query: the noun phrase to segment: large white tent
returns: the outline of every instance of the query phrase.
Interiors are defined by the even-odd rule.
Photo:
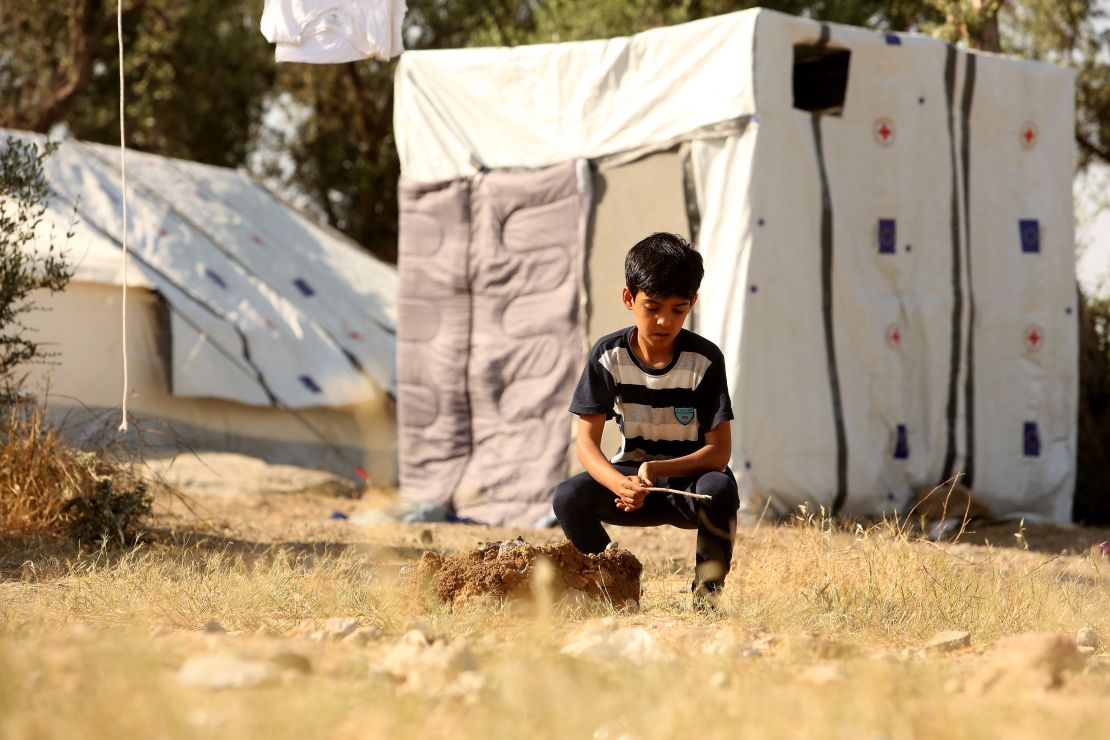
[[[395,128],[402,167],[401,301],[420,300],[428,281],[420,267],[432,251],[442,267],[455,259],[471,276],[485,264],[464,229],[446,240],[454,219],[485,218],[489,189],[539,192],[537,185],[511,180],[588,159],[593,176],[578,192],[590,200],[589,229],[563,251],[584,266],[578,288],[585,310],[573,318],[590,341],[629,322],[617,298],[624,251],[652,230],[678,231],[694,238],[708,269],[692,326],[724,349],[735,413],[733,462],[749,498],[767,500],[781,512],[803,503],[844,514],[875,515],[904,509],[916,490],[959,474],[996,513],[1070,519],[1076,455],[1077,345],[1072,195],[1074,72],[1070,69],[959,48],[924,35],[883,33],[755,9],[616,39],[511,48],[410,52],[402,58],[396,77]],[[398,362],[401,478],[404,496],[449,504],[491,520],[527,523],[540,515],[562,470],[528,468],[526,444],[503,460],[532,475],[530,491],[506,501],[483,470],[478,436],[444,450],[431,431],[448,412],[459,430],[487,390],[468,383],[466,362],[429,405],[422,374],[435,330],[401,325]],[[483,294],[463,279],[442,311],[464,312]],[[566,404],[575,373],[558,372],[559,387],[542,398],[546,408]],[[473,349],[464,338],[442,352],[464,356]],[[500,367],[502,390],[523,371]],[[455,192],[453,209],[430,197]],[[465,321],[469,335],[481,337],[485,327]],[[555,201],[532,208],[548,215]],[[560,216],[569,228],[578,213]]]
[[[316,225],[241,172],[136,152],[127,152],[129,283],[126,335],[133,433],[158,454],[199,448],[239,452],[276,462],[297,464],[388,483],[396,478],[396,437],[393,407],[397,272],[339,233]],[[33,369],[32,385],[49,390],[50,410],[72,437],[83,438],[118,424],[123,381],[121,302],[123,232],[118,148],[66,140],[44,165],[53,194],[33,249],[52,243],[65,250],[76,275],[63,293],[35,298],[42,310],[29,316],[37,338],[56,354],[51,363]],[[44,145],[45,137],[0,129],[0,143],[10,136]],[[76,218],[73,237],[65,236]]]

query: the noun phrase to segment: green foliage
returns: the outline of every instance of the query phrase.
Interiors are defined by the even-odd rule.
[[[124,0],[128,144],[147,151],[228,166],[249,165],[306,208],[388,260],[396,257],[398,160],[392,134],[392,78],[395,64],[370,61],[346,65],[274,65],[271,49],[258,30],[261,0]],[[1110,160],[1110,29],[1100,0],[770,0],[761,3],[728,0],[411,0],[404,33],[410,50],[554,42],[616,36],[756,6],[836,22],[900,31],[921,30],[951,41],[1074,66],[1078,72],[1076,132],[1081,166]],[[0,2],[0,125],[44,131],[64,121],[76,137],[107,143],[118,141],[118,113],[114,3],[104,0],[38,0],[34,3]]]
[[[150,0],[125,28],[125,96],[128,147],[232,168],[245,164],[262,119],[267,94],[272,90],[275,77],[272,50],[257,29],[262,3],[251,0],[190,0],[187,4],[170,0]],[[118,52],[114,26],[99,46],[105,52],[94,61],[90,82],[66,120],[76,138],[111,143],[119,141],[118,90]]]
[[[1107,483],[1110,479],[1110,298],[1082,300],[1079,321],[1079,363],[1080,373],[1077,466],[1077,475],[1073,519],[1089,524],[1110,524],[1110,499],[1107,495]]]
[[[122,486],[111,477],[100,477],[96,482],[91,494],[75,496],[66,501],[62,508],[62,516],[67,526],[71,538],[79,542],[98,543],[114,538],[117,543],[127,544],[133,541],[137,524],[152,511],[153,498],[144,481],[132,482],[131,486]]]
[[[137,149],[231,167],[244,165],[263,115],[266,96],[273,89],[274,69],[271,49],[257,29],[262,3],[251,0],[124,0],[124,26],[127,144]],[[38,0],[24,3],[0,1],[0,112],[1,126],[44,132],[63,122],[77,138],[107,143],[119,143],[118,48],[116,33],[116,3],[105,0]]]
[[[36,144],[9,137],[0,147],[0,248],[0,400],[10,397],[16,384],[12,376],[17,367],[45,357],[39,345],[28,336],[29,329],[19,319],[35,308],[30,296],[35,290],[62,291],[72,275],[51,234],[45,246],[36,242],[36,232],[40,230],[50,194],[43,172],[42,163],[54,150],[53,144],[40,149]]]

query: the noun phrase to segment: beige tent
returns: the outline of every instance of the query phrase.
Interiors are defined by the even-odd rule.
[[[269,461],[331,470],[344,476],[391,484],[397,471],[393,392],[396,272],[342,235],[316,225],[240,172],[131,152],[128,156],[128,247],[131,252],[126,331],[128,357],[130,437],[150,454],[167,455],[191,449],[239,452]],[[121,339],[122,227],[117,149],[67,140],[45,165],[54,195],[35,248],[63,244],[77,273],[63,294],[37,296],[40,309],[27,319],[38,340],[56,354],[49,364],[31,368],[30,387],[47,390],[51,415],[69,437],[81,441],[114,434],[119,422],[124,373]],[[72,239],[64,236],[76,211],[77,224]]]

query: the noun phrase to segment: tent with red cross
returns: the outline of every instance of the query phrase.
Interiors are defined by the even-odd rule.
[[[559,308],[557,334],[568,337],[575,372],[525,361],[490,362],[483,344],[443,344],[433,327],[410,334],[402,311],[398,356],[401,478],[406,497],[434,500],[487,520],[524,523],[541,517],[557,480],[570,472],[562,431],[539,436],[530,423],[561,431],[574,376],[589,342],[630,322],[618,299],[625,250],[651,231],[669,230],[689,236],[705,258],[706,276],[691,327],[717,343],[725,354],[734,409],[732,469],[743,474],[746,496],[785,512],[803,503],[843,514],[874,515],[904,510],[916,490],[957,476],[997,513],[1069,520],[1076,472],[1077,342],[1072,193],[1074,74],[1072,69],[967,50],[924,35],[880,32],[755,9],[615,39],[509,48],[408,52],[396,76],[395,127],[402,167],[401,303],[420,299],[429,282],[417,268],[431,258],[445,276],[454,260],[475,275],[510,252],[522,275],[549,257],[544,233],[563,222],[559,258],[568,261],[581,311]],[[515,230],[515,240],[478,254],[464,231],[450,239],[451,219],[485,214],[491,207],[497,235],[517,220],[546,226]],[[500,426],[534,442],[506,447],[500,459],[481,452],[491,438],[468,436],[474,407],[488,399]],[[577,192],[589,214],[559,206],[538,174],[589,162]],[[468,355],[483,384],[436,385],[422,369],[445,353]],[[485,295],[464,279],[441,287],[453,299],[436,303],[438,326],[447,327]],[[509,312],[474,318],[468,336],[481,336],[491,321],[504,336],[515,336]],[[504,271],[496,288],[510,305],[536,290]],[[546,389],[531,402],[497,406],[500,398],[529,384]],[[446,453],[430,431],[445,422],[459,433]],[[456,191],[451,207],[424,196]],[[519,210],[495,206],[511,190]],[[544,464],[532,465],[540,443]]]

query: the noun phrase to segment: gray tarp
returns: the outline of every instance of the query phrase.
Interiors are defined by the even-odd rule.
[[[448,505],[461,516],[497,524],[534,525],[549,514],[551,491],[565,475],[570,419],[566,410],[581,363],[585,338],[582,298],[586,225],[590,203],[587,164],[581,160],[530,173],[498,173],[431,185],[401,184],[401,307],[398,356],[401,493],[407,500]]]

